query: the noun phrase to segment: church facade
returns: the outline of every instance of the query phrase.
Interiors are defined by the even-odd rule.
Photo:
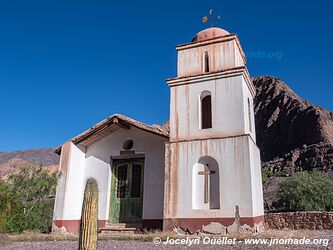
[[[227,227],[235,223],[239,226],[246,225],[252,228],[261,228],[264,222],[263,199],[260,160],[260,153],[256,144],[253,105],[255,90],[246,67],[246,60],[237,36],[219,28],[209,28],[198,33],[190,43],[178,46],[178,70],[177,77],[166,81],[170,88],[170,114],[169,127],[144,124],[122,115],[113,115],[57,148],[56,152],[61,155],[59,175],[53,220],[54,228],[62,228],[67,232],[79,232],[85,182],[90,178],[97,180],[99,191],[98,216],[100,229],[122,224],[138,228],[172,230],[175,226],[194,232],[213,222],[217,222]]]

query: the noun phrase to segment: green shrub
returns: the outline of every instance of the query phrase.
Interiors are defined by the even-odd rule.
[[[275,172],[270,171],[266,169],[262,169],[261,171],[262,175],[262,180],[263,184],[267,184],[270,178],[273,177],[285,177],[290,175],[288,173],[283,171]]]
[[[271,172],[268,170],[262,169],[261,174],[262,172],[262,180],[263,184],[264,184],[268,183],[269,179],[271,176]]]
[[[299,172],[289,178],[285,178],[279,182],[279,186],[278,195],[279,201],[292,211],[333,211],[333,183],[330,178],[321,174],[317,172]]]
[[[9,204],[11,204],[12,197],[10,194],[10,186],[9,184],[5,182],[0,180],[0,233],[4,231],[5,223],[7,217],[9,213]]]
[[[50,175],[44,168],[30,167],[23,167],[20,172],[10,176],[7,182],[0,181],[0,231],[15,233],[23,232],[25,230],[31,230],[43,232],[48,232],[51,230],[54,200],[49,197],[55,194],[56,184],[56,174]]]

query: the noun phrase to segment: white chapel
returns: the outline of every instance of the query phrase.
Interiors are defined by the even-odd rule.
[[[170,88],[170,113],[169,126],[148,125],[119,114],[113,115],[55,149],[61,156],[53,222],[54,229],[60,228],[67,232],[79,232],[84,189],[87,180],[93,177],[97,182],[99,191],[98,204],[99,230],[128,228],[172,230],[175,226],[194,233],[215,221],[226,227],[235,223],[253,228],[263,227],[264,218],[260,155],[256,142],[253,102],[255,90],[246,67],[246,59],[237,36],[219,28],[212,27],[199,32],[189,43],[177,46],[178,58],[178,70],[177,77],[168,79],[167,83]]]

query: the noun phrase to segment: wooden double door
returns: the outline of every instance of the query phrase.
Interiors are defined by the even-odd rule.
[[[125,160],[115,160],[112,169],[112,185],[111,189],[110,210],[110,223],[142,223],[143,193],[144,165],[144,159],[127,159]]]

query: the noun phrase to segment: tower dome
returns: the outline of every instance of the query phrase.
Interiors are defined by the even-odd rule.
[[[192,42],[195,42],[202,41],[219,37],[230,35],[231,34],[227,31],[221,28],[213,27],[212,27],[201,31],[194,36],[192,40]]]

